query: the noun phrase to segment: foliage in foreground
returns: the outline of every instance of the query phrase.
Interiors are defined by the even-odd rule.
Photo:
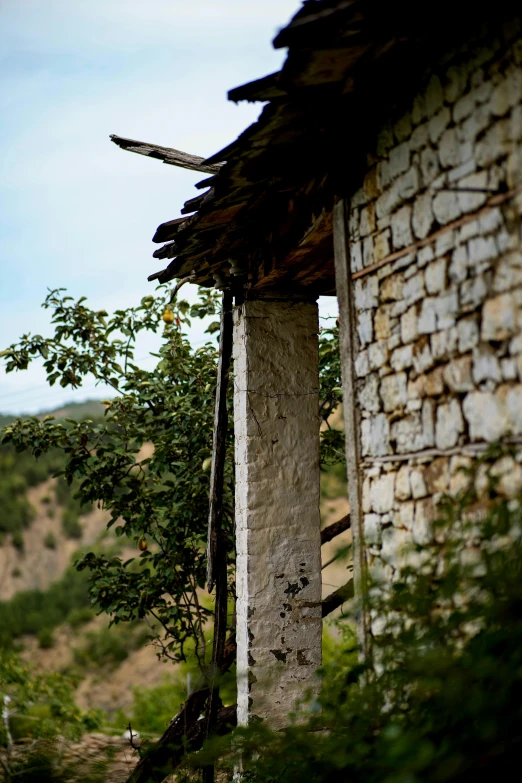
[[[508,780],[519,766],[522,741],[522,507],[519,499],[504,500],[497,496],[494,483],[478,508],[474,482],[458,499],[442,503],[433,546],[413,553],[422,564],[404,568],[399,578],[390,585],[374,585],[369,592],[375,618],[383,618],[378,637],[374,637],[373,666],[354,666],[354,643],[346,645],[343,655],[324,667],[321,698],[285,731],[274,733],[262,724],[238,730],[227,738],[207,745],[205,754],[195,754],[190,763],[198,767],[204,759],[217,759],[226,779],[232,779],[232,766],[241,751],[245,780],[257,783],[358,783],[427,783]],[[480,512],[489,507],[487,518],[480,523]]]

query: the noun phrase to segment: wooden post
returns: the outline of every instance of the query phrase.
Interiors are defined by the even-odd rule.
[[[356,399],[354,368],[357,335],[355,327],[354,298],[353,300],[346,207],[345,199],[335,202],[333,214],[333,228],[336,286],[340,317],[340,348],[343,394],[343,408],[345,427],[345,442],[348,488],[350,507],[354,564],[354,587],[357,604],[357,626],[360,654],[363,659],[368,658],[368,620],[366,607],[365,586],[366,563],[363,532],[362,495],[360,460],[360,427]]]
[[[215,729],[219,706],[219,685],[217,681],[223,663],[225,646],[227,617],[227,549],[222,525],[224,468],[226,455],[226,440],[228,420],[227,403],[226,399],[232,350],[232,292],[226,289],[222,296],[221,322],[213,440],[213,450],[210,483],[210,499],[208,529],[207,562],[207,580],[209,593],[215,587],[214,637],[206,721],[206,738],[210,736]],[[214,783],[214,769],[213,765],[204,768],[203,776],[205,783]]]

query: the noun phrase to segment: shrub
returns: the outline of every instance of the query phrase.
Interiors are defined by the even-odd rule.
[[[71,610],[67,616],[66,621],[71,627],[76,628],[89,622],[93,619],[94,615],[93,611],[87,607],[80,608]]]
[[[113,667],[127,658],[129,653],[141,647],[148,639],[151,634],[136,624],[126,624],[106,627],[96,631],[87,631],[85,643],[80,647],[74,648],[74,659],[77,664],[86,668],[105,666]]]
[[[38,641],[40,649],[48,649],[53,647],[54,643],[53,634],[51,629],[47,628],[42,628],[38,635]]]
[[[82,539],[83,530],[76,511],[67,508],[63,511],[62,518],[62,529],[66,537],[70,539]]]
[[[22,532],[16,529],[12,536],[12,545],[20,552],[24,552],[24,538]]]
[[[56,537],[52,531],[49,531],[46,535],[44,539],[44,546],[47,548],[52,549],[56,549],[57,543]]]

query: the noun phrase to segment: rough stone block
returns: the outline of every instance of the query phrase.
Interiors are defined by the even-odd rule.
[[[398,526],[404,527],[408,530],[412,530],[414,515],[414,501],[402,501],[399,507],[397,516],[399,524]]]
[[[463,312],[474,310],[481,304],[486,297],[487,293],[486,283],[483,276],[477,276],[475,277],[464,281],[459,288],[461,308]]]
[[[444,92],[439,77],[436,75],[432,75],[428,84],[425,95],[425,102],[427,114],[428,117],[432,117],[443,107],[444,101]]]
[[[446,72],[446,82],[444,88],[444,93],[445,99],[449,104],[453,104],[463,93],[466,87],[467,81],[467,74],[466,69],[461,66],[452,65]]]
[[[417,339],[418,333],[418,323],[417,310],[415,305],[413,305],[402,315],[400,320],[401,330],[401,341],[406,344]]]
[[[413,207],[412,226],[416,239],[423,239],[428,236],[432,228],[434,222],[434,218],[432,206],[432,195],[430,191],[426,191],[423,195],[416,199]]]
[[[383,402],[384,410],[388,412],[394,411],[404,406],[407,401],[407,378],[406,373],[402,372],[386,376],[381,380],[380,394]]]
[[[363,268],[362,253],[362,246],[361,242],[357,241],[352,241],[350,245],[350,253],[351,271],[354,272],[358,271]]]
[[[428,124],[426,123],[415,128],[415,129],[411,135],[410,140],[410,148],[413,152],[417,152],[424,148],[427,145],[429,136]]]
[[[359,313],[357,321],[357,328],[360,344],[365,345],[369,344],[373,338],[373,324],[372,311],[366,310]]]
[[[390,249],[391,229],[385,229],[374,236],[374,250],[373,248],[375,262],[379,262],[390,253]]]
[[[502,358],[500,364],[501,368],[501,372],[503,380],[517,380],[517,367],[516,363],[514,359],[509,357],[510,358]]]
[[[374,416],[363,420],[361,426],[361,443],[363,455],[374,456],[384,456],[391,453],[390,440],[390,425],[386,414],[381,413]]]
[[[483,343],[473,349],[473,382],[478,385],[488,382],[494,386],[501,381],[501,374],[500,365],[495,350],[488,345]]]
[[[431,495],[448,491],[450,475],[449,470],[449,459],[445,457],[441,457],[435,459],[424,468],[424,478],[428,493]]]
[[[435,308],[437,320],[437,329],[448,329],[455,323],[455,319],[459,311],[458,298],[457,291],[454,289],[443,295],[439,295],[435,301]]]
[[[393,507],[394,497],[395,473],[391,472],[384,474],[378,478],[372,480],[370,490],[372,510],[380,515],[390,511]]]
[[[359,392],[359,404],[362,410],[376,413],[380,411],[381,407],[381,402],[378,391],[379,387],[379,377],[377,373],[371,373],[366,379]]]
[[[394,371],[398,372],[412,366],[413,360],[413,353],[412,346],[410,343],[409,345],[401,346],[394,350],[390,358],[390,364]]]
[[[433,540],[433,533],[432,524],[435,514],[434,504],[432,498],[426,498],[415,503],[415,514],[412,529],[413,539],[415,543],[421,546],[429,545]]]
[[[364,540],[367,545],[378,545],[381,543],[382,533],[382,529],[379,514],[374,513],[364,514],[363,523],[363,530]]]
[[[437,153],[430,147],[423,149],[420,155],[420,168],[425,186],[433,185],[440,172],[440,162]]]
[[[369,364],[371,370],[375,370],[382,367],[386,364],[388,357],[388,347],[385,342],[379,341],[370,345],[368,350]]]
[[[417,262],[419,267],[423,267],[432,260],[434,259],[434,251],[432,245],[428,245],[418,250]]]
[[[460,245],[453,251],[451,262],[449,266],[448,272],[450,280],[457,283],[462,282],[466,279],[468,272],[468,254],[467,245]]]
[[[449,358],[456,350],[458,339],[458,334],[456,326],[443,331],[435,333],[430,337],[432,357],[436,360]]]
[[[403,293],[404,301],[408,306],[420,300],[425,296],[424,277],[424,271],[420,270],[408,279],[404,284]]]
[[[437,448],[442,449],[446,449],[454,447],[457,443],[460,435],[464,430],[464,423],[461,410],[460,405],[457,399],[452,399],[447,403],[437,406],[435,440]]]
[[[432,143],[436,143],[442,134],[446,129],[450,123],[451,119],[451,113],[449,107],[444,107],[429,120],[429,135]]]
[[[468,244],[468,249],[469,265],[477,265],[482,262],[495,258],[498,254],[496,244],[493,236],[489,236],[487,237],[477,237],[470,240]]]
[[[425,270],[425,279],[426,289],[429,294],[436,294],[441,292],[445,288],[446,274],[446,258],[441,258],[436,261],[428,265]]]
[[[444,380],[450,391],[459,392],[471,391],[473,388],[473,380],[475,380],[475,366],[473,363],[473,379],[472,376],[472,361],[471,356],[467,355],[451,361],[445,366],[443,374]]]
[[[359,352],[355,360],[354,365],[355,373],[357,377],[364,377],[369,374],[370,370],[369,360],[368,355],[368,350],[365,349]]]
[[[450,191],[440,191],[435,196],[433,200],[433,211],[436,219],[441,225],[445,225],[458,218],[461,214],[461,210],[458,199],[457,194]]]
[[[505,384],[499,388],[497,395],[500,400],[505,400],[509,421],[509,426],[514,435],[519,435],[522,431],[522,386],[518,385],[514,386]]]
[[[389,160],[389,175],[392,180],[396,178],[401,174],[407,171],[410,165],[410,151],[409,144],[406,142],[396,146],[390,151]]]
[[[398,471],[396,476],[395,487],[395,498],[400,501],[408,500],[411,496],[411,490],[409,474],[410,474],[410,469],[408,465],[402,465]]]
[[[360,236],[364,237],[374,232],[376,228],[376,223],[375,202],[371,202],[360,211],[360,217],[359,226]]]
[[[403,298],[404,284],[404,274],[401,272],[389,276],[383,281],[380,288],[379,297],[381,302],[397,301]]]
[[[473,112],[475,108],[475,98],[472,94],[468,92],[459,99],[455,104],[453,110],[453,118],[455,123],[459,123]]]
[[[411,199],[417,194],[421,186],[421,175],[418,166],[413,165],[399,178],[398,183],[399,193],[402,199],[406,200]]]
[[[482,168],[487,168],[511,151],[511,126],[509,118],[498,121],[490,127],[482,139],[476,146],[476,158],[478,165]]]
[[[517,310],[515,300],[512,294],[505,293],[498,296],[485,302],[482,311],[482,317],[481,338],[484,340],[492,340],[494,341],[503,340],[509,337],[515,332],[517,325]]]
[[[420,374],[431,368],[434,364],[428,339],[425,337],[419,340],[414,344],[413,359],[413,363],[415,371]]]
[[[443,378],[444,368],[440,366],[437,367],[425,376],[425,393],[430,397],[441,395],[444,390],[444,385]]]
[[[382,531],[382,541],[381,556],[382,560],[393,567],[397,567],[402,561],[404,551],[408,544],[408,535],[406,531],[392,526]]]
[[[393,245],[394,249],[400,249],[413,243],[413,237],[411,228],[412,210],[409,205],[405,205],[392,216],[391,224]]]
[[[355,305],[358,311],[373,308],[378,306],[378,281],[373,275],[369,275],[366,277],[360,278],[355,281],[354,290]]]
[[[500,260],[496,266],[493,281],[493,290],[497,293],[505,292],[522,285],[522,254],[518,252],[511,253],[505,258]]]
[[[463,401],[463,412],[469,426],[469,432],[471,440],[484,440],[488,442],[496,441],[505,434],[508,426],[507,412],[499,396],[489,392],[474,391],[469,393]]]
[[[420,412],[414,412],[403,418],[393,422],[390,428],[390,436],[396,443],[396,452],[402,454],[415,451],[419,451],[425,448],[425,440],[422,422],[422,417]]]
[[[410,474],[410,481],[412,496],[415,499],[424,498],[427,494],[427,490],[424,478],[422,469],[416,468],[412,468]]]
[[[376,311],[374,319],[375,338],[380,341],[388,339],[391,335],[392,331],[392,327],[395,319],[391,318],[389,305],[381,305]]]

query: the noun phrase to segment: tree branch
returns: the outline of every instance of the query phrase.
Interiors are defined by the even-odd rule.
[[[351,526],[350,514],[348,514],[341,519],[325,528],[321,532],[321,545],[325,544],[341,533],[350,528]]]

